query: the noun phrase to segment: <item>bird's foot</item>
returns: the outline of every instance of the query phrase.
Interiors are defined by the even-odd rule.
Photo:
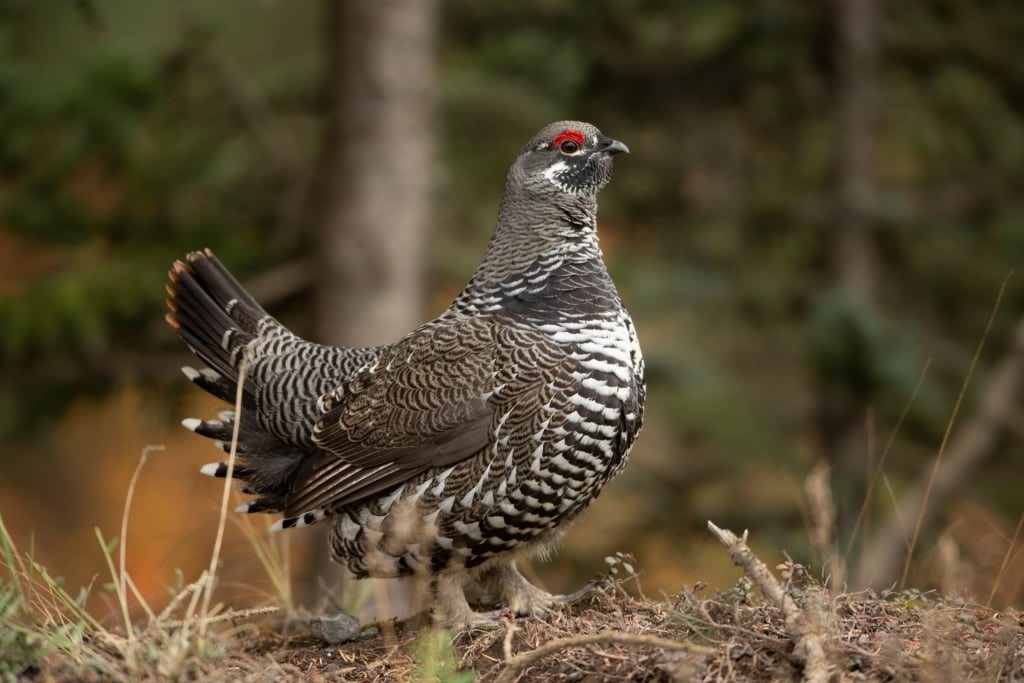
[[[528,617],[543,619],[547,617],[552,606],[560,603],[562,596],[554,595],[535,586],[527,580],[513,567],[517,580],[510,581],[502,587],[501,594],[506,608],[512,613],[521,617]]]
[[[500,629],[511,615],[508,609],[500,609],[487,612],[477,612],[470,608],[461,583],[465,576],[456,573],[436,575],[433,582],[434,602],[431,611],[431,620],[434,625],[463,631],[480,630],[488,631]]]
[[[453,626],[457,630],[464,632],[481,631],[492,631],[504,629],[513,616],[512,612],[507,608],[501,608],[486,612],[472,612],[468,618],[464,618],[461,622]]]
[[[439,575],[434,582],[435,600],[431,617],[434,624],[456,629],[481,630],[494,630],[502,627],[511,617],[545,619],[556,606],[574,604],[604,586],[607,582],[600,580],[591,582],[579,590],[566,595],[555,595],[541,589],[529,582],[512,562],[489,565],[463,587],[462,582],[465,577],[457,574]],[[467,599],[467,590],[472,597],[474,604],[501,605],[501,609],[485,612],[477,612],[471,608]]]
[[[522,617],[545,618],[553,606],[574,604],[604,585],[604,581],[591,582],[578,591],[564,595],[555,595],[541,589],[529,582],[519,571],[513,562],[489,566],[476,577],[478,585],[498,599],[511,612]]]

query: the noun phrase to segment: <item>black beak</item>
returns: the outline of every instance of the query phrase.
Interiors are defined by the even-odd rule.
[[[621,153],[629,153],[630,151],[628,147],[623,142],[613,139],[608,138],[603,140],[600,150],[610,155],[613,155]]]

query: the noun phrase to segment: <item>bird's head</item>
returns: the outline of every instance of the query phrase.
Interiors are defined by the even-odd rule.
[[[546,125],[522,150],[511,171],[528,190],[542,193],[559,192],[575,195],[593,196],[608,183],[612,174],[612,155],[630,151],[624,143],[606,136],[592,124],[576,121],[562,121]]]

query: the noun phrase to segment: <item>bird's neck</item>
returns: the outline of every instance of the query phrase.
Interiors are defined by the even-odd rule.
[[[501,273],[516,272],[538,258],[556,257],[570,261],[584,261],[601,257],[597,233],[597,204],[595,195],[571,195],[560,193],[554,197],[520,189],[518,192],[506,191],[499,208],[498,217],[492,237],[478,271]]]
[[[534,200],[530,212],[522,211],[526,204],[507,194],[499,213],[498,221],[484,257],[470,281],[450,309],[453,313],[473,315],[486,312],[517,310],[526,312],[534,306],[546,307],[554,295],[585,298],[598,293],[606,293],[599,299],[618,302],[618,297],[603,261],[596,231],[596,200],[592,197],[572,197],[570,201],[544,204],[540,210]]]

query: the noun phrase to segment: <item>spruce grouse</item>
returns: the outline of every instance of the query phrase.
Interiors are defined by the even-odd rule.
[[[452,626],[488,621],[470,609],[464,590],[483,587],[515,613],[541,615],[557,598],[531,585],[516,568],[516,556],[548,548],[623,467],[642,422],[645,391],[643,361],[634,328],[603,262],[596,230],[596,196],[612,176],[613,156],[629,149],[585,122],[565,121],[546,126],[521,150],[508,175],[493,234],[483,259],[466,287],[444,313],[393,344],[369,348],[337,348],[301,340],[264,311],[209,250],[191,253],[170,271],[168,322],[208,369],[182,369],[191,382],[233,404],[243,358],[246,363],[240,417],[228,410],[215,420],[187,419],[183,425],[229,449],[235,420],[240,419],[234,477],[241,480],[243,492],[257,496],[239,510],[282,514],[278,529],[329,521],[331,557],[360,577],[429,576],[435,620]],[[205,474],[226,477],[226,462],[204,466]]]

